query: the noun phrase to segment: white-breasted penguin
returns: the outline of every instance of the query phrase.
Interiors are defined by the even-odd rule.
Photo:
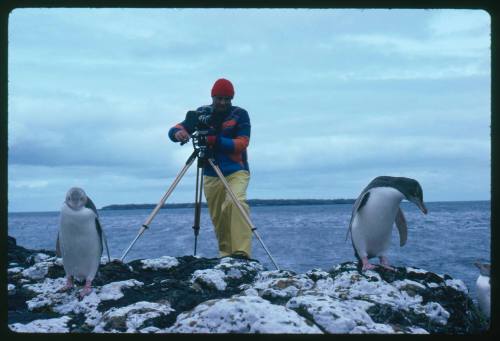
[[[91,292],[91,284],[99,267],[104,245],[107,251],[109,261],[109,250],[104,232],[100,223],[96,207],[92,201],[81,188],[73,187],[67,193],[65,201],[61,209],[60,220],[60,226],[57,238],[56,247],[56,252],[59,257],[62,257],[63,264],[66,274],[67,282],[65,286],[59,290],[65,291],[73,287],[73,278],[80,280],[85,280],[85,285],[80,293],[80,297],[83,297]]]
[[[489,319],[491,314],[491,297],[490,276],[491,264],[477,262],[473,263],[480,269],[480,273],[476,281],[476,290],[479,306],[483,314]]]
[[[406,220],[400,206],[401,201],[405,199],[416,204],[423,213],[428,214],[423,201],[423,192],[419,183],[413,179],[402,177],[380,176],[372,180],[363,190],[354,204],[348,231],[347,238],[350,232],[355,255],[362,267],[362,271],[374,268],[376,266],[368,262],[368,258],[379,257],[381,265],[386,268],[392,269],[389,265],[386,254],[390,244],[393,225],[395,221],[400,237],[400,247],[406,244],[408,231]]]

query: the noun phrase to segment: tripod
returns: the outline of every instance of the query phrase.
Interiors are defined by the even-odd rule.
[[[202,172],[207,162],[213,169],[224,186],[232,201],[238,209],[251,230],[271,260],[276,269],[280,270],[272,256],[257,232],[247,213],[242,206],[231,189],[219,167],[215,163],[212,153],[206,145],[206,137],[207,131],[196,130],[192,135],[194,151],[188,158],[184,166],[181,170],[159,202],[142,225],[136,237],[125,251],[120,260],[123,262],[123,260],[139,238],[145,231],[167,199],[172,193],[186,172],[196,159],[198,160],[197,165],[195,203],[195,216],[193,228],[195,237],[194,252],[196,256],[197,244],[197,239],[200,227],[201,205],[203,185],[203,179]]]

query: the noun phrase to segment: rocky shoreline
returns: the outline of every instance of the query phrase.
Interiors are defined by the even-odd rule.
[[[251,207],[264,206],[285,206],[308,205],[323,205],[354,204],[355,199],[249,199],[245,202]],[[154,209],[157,204],[115,204],[102,207],[100,210],[123,210],[146,209]],[[195,208],[195,203],[167,203],[162,206],[161,209],[190,208]],[[207,207],[206,202],[202,202],[202,207]]]
[[[312,269],[303,275],[290,271],[268,271],[258,261],[231,258],[211,259],[190,256],[135,260],[128,263],[103,259],[91,293],[82,300],[77,299],[80,287],[65,293],[56,292],[65,282],[62,261],[50,250],[29,250],[17,245],[14,238],[8,237],[8,326],[11,331],[19,333],[234,333],[349,334],[482,334],[488,331],[489,325],[473,302],[463,281],[417,268],[399,267],[394,272],[379,268],[360,273],[353,262],[342,263],[328,270]]]

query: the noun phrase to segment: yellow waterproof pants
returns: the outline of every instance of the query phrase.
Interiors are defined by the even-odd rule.
[[[242,254],[250,258],[251,254],[252,231],[250,227],[245,221],[238,208],[233,202],[230,196],[226,191],[224,185],[218,177],[208,176],[204,176],[204,191],[210,215],[218,242],[220,257],[228,256],[232,254]],[[249,215],[249,207],[246,201],[246,192],[250,177],[248,171],[241,170],[224,177],[241,205]]]

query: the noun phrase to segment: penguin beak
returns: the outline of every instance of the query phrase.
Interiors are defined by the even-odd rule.
[[[422,201],[417,200],[417,205],[421,211],[425,214],[429,213],[428,212],[428,211],[425,205]]]
[[[418,198],[412,197],[410,201],[414,203],[425,215],[426,213],[427,215],[428,211],[424,203]]]

